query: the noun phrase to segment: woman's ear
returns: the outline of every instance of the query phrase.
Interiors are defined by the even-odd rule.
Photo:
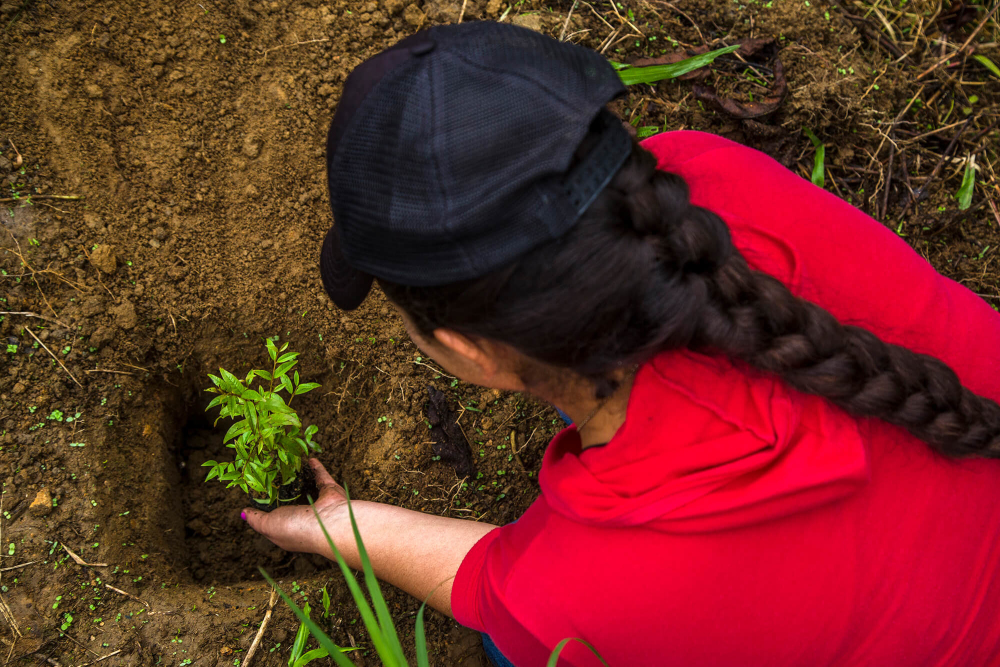
[[[446,350],[451,362],[462,369],[458,372],[468,380],[478,384],[489,385],[491,380],[497,375],[500,366],[499,361],[496,357],[496,351],[484,341],[480,342],[447,328],[438,328],[433,331],[433,335],[438,344]]]

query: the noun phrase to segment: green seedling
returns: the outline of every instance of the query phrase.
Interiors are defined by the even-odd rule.
[[[710,64],[719,56],[731,53],[738,49],[740,45],[734,45],[689,58],[671,64],[636,67],[626,64],[611,61],[612,66],[616,69],[623,83],[627,85],[656,83],[660,81],[673,79]]]
[[[321,647],[307,651],[305,650],[310,636],[309,627],[303,622],[301,622],[295,637],[288,662],[289,667],[304,667],[313,661],[325,658],[329,656],[327,649]],[[311,608],[307,601],[303,606],[303,611],[308,617],[311,613]],[[352,646],[344,649],[339,649],[343,652],[355,650]]]
[[[309,392],[319,387],[319,383],[300,383],[298,370],[290,377],[289,372],[297,363],[298,352],[287,352],[288,342],[278,349],[270,339],[265,342],[272,361],[272,370],[250,370],[243,381],[221,367],[219,376],[208,375],[214,386],[205,391],[218,394],[205,410],[220,406],[220,412],[216,424],[222,418],[235,420],[224,437],[226,446],[235,450],[236,458],[231,462],[206,461],[203,465],[211,468],[205,481],[215,478],[228,483],[227,488],[238,487],[262,505],[276,502],[279,488],[294,481],[301,470],[302,458],[320,449],[312,438],[319,428],[312,424],[303,431],[301,421],[291,404],[295,396]],[[281,392],[287,393],[288,402],[281,396]]]
[[[323,613],[323,618],[329,618],[330,614],[331,602],[326,586],[324,585],[321,590],[322,597],[321,600],[324,612]]]
[[[992,60],[985,56],[980,54],[976,54],[972,57],[978,62],[989,70],[992,74],[998,78],[1000,78],[1000,68]]]
[[[955,197],[958,201],[958,208],[961,210],[966,210],[970,207],[975,185],[975,167],[974,158],[970,157],[966,164],[962,183]]]
[[[824,187],[825,183],[825,146],[809,128],[803,128],[803,131],[812,143],[815,149],[815,153],[813,170],[811,176],[811,182],[820,187]]]

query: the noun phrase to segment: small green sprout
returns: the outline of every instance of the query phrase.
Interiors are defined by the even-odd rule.
[[[811,177],[811,182],[820,187],[824,187],[825,183],[825,146],[809,128],[803,128],[803,131],[812,143],[815,149],[814,165]]]
[[[966,210],[970,207],[975,188],[976,170],[974,157],[970,157],[966,163],[962,183],[955,197],[958,201],[958,208],[961,210]]]

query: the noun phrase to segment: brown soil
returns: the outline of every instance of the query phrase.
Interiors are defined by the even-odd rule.
[[[301,376],[324,385],[299,404],[304,423],[318,425],[323,463],[356,495],[430,512],[502,523],[516,519],[537,495],[536,478],[545,444],[562,423],[550,409],[525,396],[492,393],[454,381],[421,357],[381,295],[348,317],[334,309],[322,290],[316,265],[321,238],[331,223],[325,189],[324,134],[346,74],[354,65],[422,25],[457,21],[463,3],[436,0],[229,2],[225,3],[2,0],[0,6],[2,92],[0,123],[2,199],[0,253],[4,311],[44,316],[3,315],[0,330],[9,346],[0,374],[0,477],[3,483],[0,587],[18,630],[5,617],[1,651],[14,664],[83,664],[120,650],[105,665],[239,665],[263,616],[269,595],[259,565],[316,608],[324,584],[334,601],[328,628],[339,645],[369,645],[339,573],[322,559],[284,553],[249,531],[238,517],[246,498],[214,482],[204,485],[205,459],[225,457],[219,432],[204,415],[206,375],[222,366],[238,374],[265,363],[264,337],[276,337],[301,353]],[[636,126],[710,130],[762,148],[807,176],[813,149],[799,129],[810,126],[827,144],[835,191],[869,211],[880,212],[880,172],[864,166],[881,141],[878,125],[898,113],[920,84],[889,76],[866,92],[885,56],[829,6],[792,0],[741,3],[694,0],[674,4],[699,21],[698,28],[662,3],[628,3],[645,35],[612,44],[606,54],[627,62],[718,39],[774,37],[790,90],[776,114],[750,121],[736,119],[694,100],[690,81],[636,87],[617,109]],[[995,257],[1000,238],[989,204],[961,214],[951,198],[961,177],[950,164],[931,187],[927,200],[903,214],[900,179],[891,188],[885,217],[941,270],[1000,305]],[[570,2],[549,6],[530,0],[515,5],[507,19],[600,47],[610,31],[582,2],[566,25]],[[484,665],[476,635],[433,613],[428,628],[434,665]],[[471,448],[473,474],[457,477],[453,433],[443,450],[428,422],[428,384],[442,392]],[[279,602],[254,665],[284,665],[297,623]],[[702,83],[741,101],[767,89],[748,84],[738,61],[729,59]],[[410,643],[417,601],[388,589],[389,604]],[[497,0],[467,0],[464,20],[499,16],[507,6]],[[981,108],[997,108],[997,86],[977,87]],[[108,564],[90,569],[73,563],[64,545],[88,562]],[[934,165],[911,166],[915,187]],[[942,152],[945,134],[925,140],[926,149]],[[594,5],[617,26],[611,6]],[[78,195],[78,200],[46,199],[39,195]],[[757,62],[764,85],[773,70]]]

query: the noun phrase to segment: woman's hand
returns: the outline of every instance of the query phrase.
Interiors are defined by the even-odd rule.
[[[332,558],[329,547],[313,512],[313,508],[308,505],[290,505],[278,508],[269,513],[249,508],[242,511],[241,517],[256,531],[284,550],[298,552],[316,553]],[[308,461],[314,472],[320,496],[314,502],[314,507],[331,536],[335,534],[334,526],[342,518],[347,516],[347,499],[344,489],[334,481],[323,465],[317,459],[313,458]]]
[[[377,502],[354,500],[351,505],[373,569],[377,577],[398,587],[450,616],[452,582],[464,558],[475,543],[496,527],[484,523],[427,514]],[[247,508],[242,515],[252,528],[285,550],[315,553],[333,559],[333,555],[310,506],[284,506],[269,513]],[[309,460],[315,474],[320,496],[314,505],[335,546],[350,568],[361,569],[361,560],[349,518],[346,494],[316,459]]]

